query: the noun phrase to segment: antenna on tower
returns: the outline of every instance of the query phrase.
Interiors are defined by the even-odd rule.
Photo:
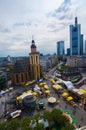
[[[32,43],[35,43],[33,34],[32,37]]]
[[[32,40],[34,40],[34,36],[32,34]]]

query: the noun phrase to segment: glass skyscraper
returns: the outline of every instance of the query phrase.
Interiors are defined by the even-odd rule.
[[[86,39],[85,41],[85,56],[86,54]]]
[[[58,41],[57,44],[57,55],[60,56],[64,55],[65,51],[64,53],[64,41]]]
[[[70,25],[70,55],[83,55],[83,34],[81,34],[81,25],[77,23],[77,17],[75,17],[75,25]]]

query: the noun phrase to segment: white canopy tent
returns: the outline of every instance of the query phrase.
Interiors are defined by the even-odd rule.
[[[63,82],[66,86],[68,90],[73,89],[75,88],[71,81],[64,81],[63,79]]]

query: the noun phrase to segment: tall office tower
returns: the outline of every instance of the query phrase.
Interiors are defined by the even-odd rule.
[[[30,55],[29,53],[30,57],[30,66],[31,78],[32,80],[36,80],[40,79],[40,69],[39,56],[39,52],[37,52],[35,42],[36,41],[32,40],[31,51]]]
[[[70,55],[70,48],[67,48],[67,55]]]
[[[58,41],[57,44],[57,55],[60,56],[64,55],[65,54],[64,47],[64,41]]]
[[[75,17],[75,25],[70,25],[70,55],[83,55],[83,34],[81,34],[81,26],[82,25],[78,24],[77,19],[77,17]]]
[[[86,39],[85,41],[85,56],[86,54]]]

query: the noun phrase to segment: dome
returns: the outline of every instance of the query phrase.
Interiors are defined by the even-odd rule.
[[[33,44],[32,43],[31,48],[36,48],[36,46],[37,45]]]
[[[36,48],[35,41],[33,39],[32,42],[31,48]]]

